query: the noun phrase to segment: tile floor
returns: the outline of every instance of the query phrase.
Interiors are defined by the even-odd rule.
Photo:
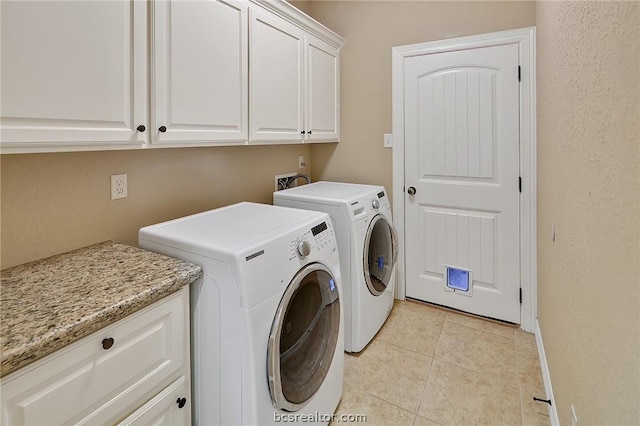
[[[368,425],[550,425],[550,420],[546,404],[532,401],[533,396],[544,397],[544,389],[534,336],[515,327],[461,314],[414,301],[397,301],[390,317],[372,342],[358,355],[345,355],[345,373],[343,396],[335,414],[366,414]]]

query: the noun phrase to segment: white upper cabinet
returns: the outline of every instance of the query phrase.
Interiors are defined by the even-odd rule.
[[[221,142],[226,143],[245,143],[248,137],[248,104],[247,2],[230,0],[220,1],[198,1],[168,0],[154,2],[154,45],[153,92],[152,113],[154,118],[152,144],[172,144]]]
[[[108,145],[120,148],[139,147],[144,143],[146,134],[142,131],[147,124],[147,2],[132,1],[0,1],[1,29],[1,140],[0,147],[2,152],[24,152],[58,150],[62,144],[70,150],[86,150],[101,149]]]
[[[316,141],[339,141],[339,61],[338,50],[342,42],[332,45],[280,16],[253,4],[250,10],[250,134],[250,143],[272,143]],[[267,3],[261,3],[266,7],[274,5]]]
[[[330,142],[339,140],[339,120],[340,116],[339,105],[339,57],[337,48],[311,35],[306,35],[306,58],[307,70],[306,74],[305,123],[306,136],[309,141]]]
[[[18,153],[241,144],[327,142],[339,140],[339,50],[343,42],[341,38],[285,1],[265,0],[118,0],[100,1],[30,0],[26,1],[0,1],[1,38],[0,153]]]
[[[304,32],[298,27],[273,14],[253,6],[250,11],[250,59],[251,63],[250,76],[251,81],[250,102],[250,141],[268,142],[273,141],[277,142],[288,141],[299,142],[303,139],[304,101]]]

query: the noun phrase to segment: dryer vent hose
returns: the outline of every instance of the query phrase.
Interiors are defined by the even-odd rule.
[[[291,188],[293,184],[297,181],[297,179],[301,178],[305,180],[307,185],[308,184],[312,182],[311,181],[309,177],[305,174],[297,174],[288,178],[287,177],[286,183],[280,183],[279,186],[278,190],[282,190]]]

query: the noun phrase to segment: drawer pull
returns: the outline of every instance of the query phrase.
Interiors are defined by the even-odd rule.
[[[186,398],[182,397],[184,398],[178,398],[176,402],[177,402],[178,406],[180,409],[184,407],[186,403]]]
[[[102,340],[102,345],[103,349],[107,350],[111,348],[112,347],[114,343],[114,339],[110,337],[111,338],[106,338]]]

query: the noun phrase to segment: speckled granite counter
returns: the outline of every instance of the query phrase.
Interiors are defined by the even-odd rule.
[[[137,248],[110,242],[105,242],[1,271],[0,318],[0,376],[5,376],[14,371],[157,301],[191,283],[203,275],[199,266]]]

